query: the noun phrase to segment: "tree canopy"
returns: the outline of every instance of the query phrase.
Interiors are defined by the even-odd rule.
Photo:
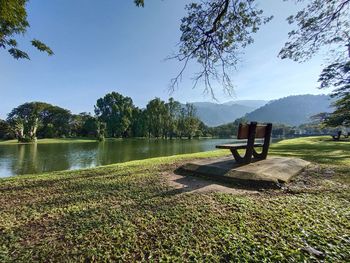
[[[183,66],[178,75],[170,81],[172,90],[177,85],[190,60],[194,60],[201,66],[201,70],[194,76],[194,85],[196,86],[199,81],[204,81],[205,92],[210,92],[214,98],[214,94],[211,83],[213,79],[220,82],[225,90],[230,94],[233,89],[233,84],[227,71],[236,66],[242,49],[254,42],[253,34],[256,33],[261,25],[269,21],[273,17],[265,17],[262,10],[257,8],[255,4],[255,0],[207,0],[199,2],[194,2],[186,6],[187,15],[182,19],[180,29],[182,34],[180,40],[178,52],[172,58],[182,62]]]
[[[98,99],[95,106],[95,117],[88,113],[73,114],[68,110],[48,103],[40,102],[30,102],[22,104],[15,108],[9,113],[6,121],[0,120],[0,139],[7,139],[16,138],[21,142],[30,142],[34,141],[38,138],[85,137],[94,137],[99,140],[103,140],[106,137],[122,138],[129,137],[152,137],[161,138],[186,137],[190,138],[207,134],[207,128],[197,117],[195,113],[196,109],[192,104],[183,105],[171,98],[166,102],[158,98],[149,101],[145,109],[140,109],[134,105],[131,98],[122,95],[116,92],[112,92]]]
[[[350,27],[349,23],[350,11],[349,7],[350,3],[350,0],[330,0],[326,1],[320,0],[311,0],[307,1],[303,0],[297,0],[297,2],[307,2],[306,7],[301,10],[295,15],[292,15],[286,19],[291,25],[296,25],[295,29],[289,32],[289,39],[281,50],[279,55],[282,59],[289,58],[298,61],[304,61],[310,58],[322,48],[326,46],[332,48],[334,52],[341,56],[348,56],[348,52],[350,37]]]
[[[298,61],[304,61],[309,59],[321,49],[326,47],[330,50],[328,54],[328,64],[322,71],[319,78],[320,88],[333,88],[332,97],[339,98],[334,104],[336,109],[334,114],[329,115],[325,122],[327,125],[336,126],[350,122],[350,58],[350,0],[331,0],[327,1],[315,0],[310,0],[304,9],[300,10],[296,15],[289,16],[288,20],[290,24],[296,24],[297,28],[289,33],[289,40],[282,49],[279,54],[282,59],[289,58]],[[302,0],[296,2],[306,2]]]
[[[42,114],[46,108],[50,106],[49,104],[41,102],[32,102],[28,103],[25,103],[13,109],[8,115],[7,121],[11,124],[17,137],[19,141],[32,141],[36,140],[36,135],[39,124],[42,118]]]
[[[16,59],[24,58],[25,59],[30,59],[29,55],[24,51],[18,48],[18,44],[16,40],[16,36],[25,34],[30,25],[27,18],[26,4],[28,0],[0,0],[0,47],[6,50]],[[40,51],[45,52],[49,55],[53,55],[53,51],[46,45],[42,42],[37,39],[32,39],[31,42],[32,46],[33,46]]]
[[[109,136],[114,137],[126,137],[126,133],[129,128],[131,124],[133,110],[135,107],[131,98],[124,96],[116,92],[111,93],[107,94],[102,98],[98,99],[95,108],[95,113],[98,117],[100,121],[106,123],[107,127],[107,132]]]

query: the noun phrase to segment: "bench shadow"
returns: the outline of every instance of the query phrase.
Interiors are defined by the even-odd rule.
[[[171,196],[185,193],[200,192],[220,192],[231,193],[229,192],[244,193],[245,191],[254,192],[266,188],[281,188],[275,184],[264,182],[258,182],[251,180],[242,180],[226,176],[232,169],[244,166],[245,164],[240,164],[229,158],[226,160],[214,161],[208,165],[199,166],[196,170],[192,171],[185,169],[183,165],[173,170],[173,174],[169,176],[170,185],[176,188],[161,193],[157,196]],[[215,168],[219,165],[220,169]],[[259,160],[255,160],[252,162],[256,162]]]
[[[227,159],[223,160],[214,161],[209,163],[203,163],[203,165],[199,165],[195,169],[191,170],[186,169],[184,164],[181,166],[174,170],[173,173],[183,177],[178,179],[178,183],[182,183],[182,180],[186,182],[191,178],[197,178],[208,183],[206,184],[203,183],[204,188],[205,187],[211,184],[222,185],[220,186],[243,190],[255,190],[253,191],[264,189],[278,189],[282,186],[280,183],[258,180],[235,178],[227,175],[234,169],[248,165],[248,164],[237,163],[235,160],[228,157]],[[252,163],[256,163],[262,160],[252,159]]]

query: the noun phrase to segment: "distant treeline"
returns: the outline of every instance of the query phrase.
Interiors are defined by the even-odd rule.
[[[212,137],[228,138],[236,136],[239,123],[247,121],[243,119],[238,119],[231,123],[214,127],[207,127],[196,115],[196,109],[193,104],[183,104],[171,98],[166,102],[158,98],[151,100],[144,109],[137,108],[130,97],[126,97],[116,92],[112,92],[97,100],[94,110],[94,116],[89,113],[72,114],[69,110],[43,102],[33,102],[25,103],[13,109],[8,115],[7,120],[0,120],[0,139],[11,139],[16,138],[22,142],[34,141],[38,138],[90,137],[102,140],[106,137],[115,138],[149,137],[170,139],[175,138]],[[334,132],[333,129],[320,128],[319,122],[292,127],[284,125],[274,124],[272,137],[291,137],[301,134],[324,134]]]
[[[145,109],[141,109],[135,106],[131,98],[122,95],[116,92],[112,92],[97,100],[94,110],[94,116],[89,113],[72,114],[69,110],[43,102],[33,102],[25,103],[13,109],[8,115],[7,120],[0,120],[0,138],[5,139],[17,138],[20,142],[34,141],[38,138],[86,137],[94,137],[102,141],[105,137],[123,138],[134,137],[177,138],[192,138],[196,136],[207,136],[207,128],[196,116],[196,108],[191,104],[183,105],[179,102],[171,98],[166,102],[158,98],[149,101]]]
[[[273,123],[272,136],[274,138],[289,138],[298,136],[317,135],[334,134],[339,128],[326,127],[321,125],[321,121],[315,120],[315,121],[297,126],[290,126],[282,124]],[[223,138],[228,138],[233,137],[237,135],[238,127],[239,123],[244,123],[248,120],[242,118],[230,123],[207,129],[208,133],[216,137]]]

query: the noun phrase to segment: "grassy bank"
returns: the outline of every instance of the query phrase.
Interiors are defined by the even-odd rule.
[[[188,192],[176,189],[168,183],[167,176],[183,163],[194,158],[203,158],[225,155],[227,151],[219,151],[135,161],[86,170],[59,172],[33,176],[20,176],[0,180],[0,261],[72,261],[133,260],[156,261],[162,260],[175,261],[304,261],[320,260],[345,262],[350,260],[350,192],[349,188],[350,142],[332,142],[326,137],[312,137],[283,141],[272,146],[271,154],[300,157],[313,162],[312,166],[284,188],[279,190],[249,191],[232,194],[217,192]]]
[[[86,138],[48,138],[46,139],[38,139],[37,142],[39,144],[44,144],[63,143],[77,143],[92,142],[96,142],[96,139]],[[13,139],[15,140],[10,140],[0,141],[0,145],[8,145],[27,144],[31,144],[29,143],[19,143],[17,139]]]
[[[41,144],[45,144],[64,143],[75,143],[94,142],[98,142],[98,140],[94,138],[79,137],[77,138],[52,138],[38,139],[36,143]],[[20,142],[19,143],[17,139],[12,139],[14,140],[0,140],[0,145],[9,145],[28,144],[32,144],[33,142],[24,143]],[[128,138],[128,140],[142,140],[146,139],[153,140],[162,140],[164,139],[155,138],[135,137],[131,138]],[[105,141],[117,141],[124,140],[126,139],[120,138],[105,138]],[[186,138],[173,138],[172,140],[174,141],[179,140],[189,140]],[[200,139],[214,139],[211,137],[202,137],[198,138],[193,139],[195,140]]]

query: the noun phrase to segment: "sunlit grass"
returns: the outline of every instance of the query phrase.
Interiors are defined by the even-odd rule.
[[[45,144],[64,143],[77,143],[92,142],[96,142],[96,139],[84,138],[48,138],[46,139],[38,139],[37,142],[39,144]],[[0,141],[0,145],[7,145],[26,144],[30,144],[28,143],[20,143],[16,140],[6,140],[4,141]]]
[[[282,141],[271,146],[270,154],[285,156],[292,156],[301,158],[309,161],[313,161],[324,164],[331,164],[350,165],[350,141],[334,141],[328,136],[321,136],[317,137],[306,137],[287,140]]]
[[[40,175],[20,176],[0,180],[0,262],[67,261],[174,261],[182,262],[205,261],[240,261],[247,262],[286,261],[295,262],[317,260],[304,249],[308,246],[323,252],[324,260],[330,262],[346,262],[350,257],[350,195],[348,178],[350,146],[349,142],[333,142],[324,137],[313,137],[289,140],[272,145],[271,154],[301,157],[321,166],[309,175],[317,180],[319,187],[291,192],[277,191],[266,191],[255,194],[194,193],[180,194],[167,184],[162,174],[173,171],[182,163],[194,158],[205,158],[227,155],[228,151],[217,151],[157,158],[130,162],[83,170],[48,173]],[[322,177],[322,169],[335,169],[336,174],[329,178]]]

